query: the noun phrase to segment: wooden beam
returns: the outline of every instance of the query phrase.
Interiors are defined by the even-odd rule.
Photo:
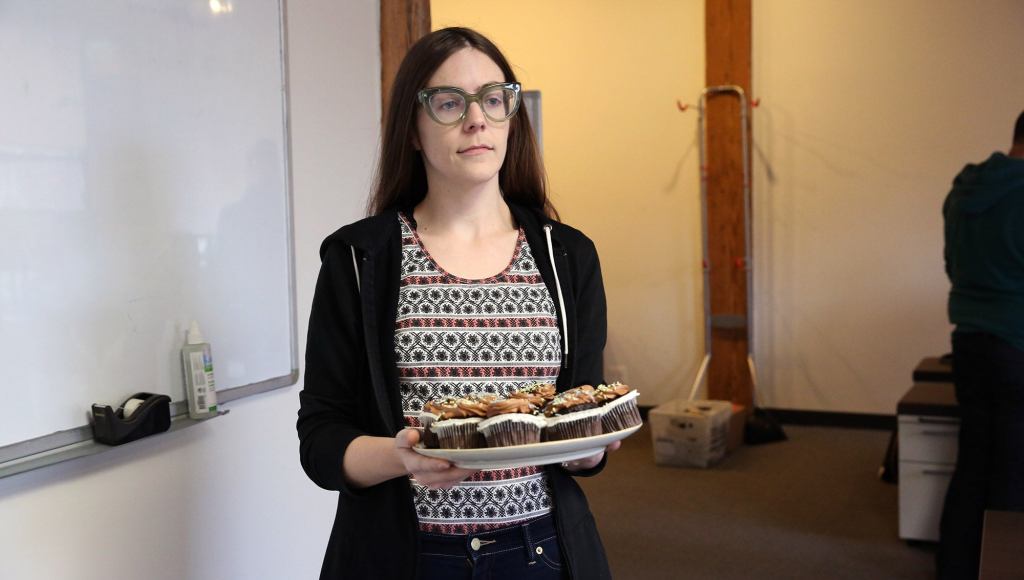
[[[382,114],[386,114],[391,87],[396,73],[405,55],[412,44],[431,31],[430,0],[380,0],[381,86]]]
[[[752,290],[746,287],[745,252],[742,133],[739,100],[731,94],[722,94],[708,98],[705,114],[707,137],[707,206],[711,301],[712,315],[735,314],[746,316],[747,292]],[[725,85],[740,85],[750,98],[751,74],[751,0],[706,0],[706,81],[708,86]],[[708,398],[729,400],[750,406],[752,402],[752,386],[746,363],[747,337],[745,329],[716,329],[712,330],[712,358],[708,371]]]

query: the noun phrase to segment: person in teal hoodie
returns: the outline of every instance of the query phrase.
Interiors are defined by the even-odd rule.
[[[957,464],[946,496],[940,527],[940,543],[937,557],[938,579],[978,578],[984,510],[1024,511],[1024,111],[1016,121],[1013,144],[1007,155],[996,151],[983,163],[967,165],[957,176],[943,206],[945,244],[944,253],[946,271],[951,283],[948,305],[949,319],[955,326],[952,336],[954,382],[961,415]]]

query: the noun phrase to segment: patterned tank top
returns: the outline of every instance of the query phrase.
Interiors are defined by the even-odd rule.
[[[402,407],[407,426],[419,426],[418,416],[427,400],[486,392],[501,396],[539,381],[555,382],[561,362],[559,329],[555,308],[521,228],[513,256],[505,270],[492,277],[476,281],[460,278],[441,269],[421,244],[410,219],[400,213],[402,240],[401,280],[396,325],[395,350],[400,382]],[[514,525],[545,515],[554,509],[547,477],[542,468],[532,467],[479,471],[451,489],[428,489],[410,477],[420,530],[444,534],[468,534]]]

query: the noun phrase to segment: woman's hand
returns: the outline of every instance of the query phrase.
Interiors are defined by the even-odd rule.
[[[429,457],[419,454],[411,449],[420,441],[419,429],[407,428],[399,432],[395,438],[395,447],[399,457],[407,472],[419,483],[429,488],[449,488],[464,480],[478,470],[458,468],[448,461]]]
[[[622,441],[615,441],[608,445],[605,450],[594,455],[573,461],[563,462],[562,467],[570,472],[587,470],[596,466],[600,463],[606,452],[612,452],[620,448]]]

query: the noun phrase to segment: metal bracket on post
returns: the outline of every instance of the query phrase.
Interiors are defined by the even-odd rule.
[[[750,160],[748,142],[749,124],[748,109],[759,105],[759,99],[748,102],[745,91],[739,85],[719,85],[703,88],[698,105],[698,117],[701,199],[701,220],[703,259],[705,353],[690,391],[689,399],[693,400],[706,374],[712,354],[712,328],[727,329],[746,328],[747,362],[750,374],[752,387],[756,391],[756,367],[753,354],[754,343],[753,314],[753,282],[751,224]],[[746,276],[746,314],[711,314],[711,299],[710,276],[711,264],[708,245],[707,189],[708,173],[706,160],[707,150],[707,135],[704,122],[707,101],[712,95],[733,94],[739,98],[741,118],[743,174],[745,256],[736,259],[736,266],[744,268]],[[684,113],[691,106],[677,101],[677,107]]]

